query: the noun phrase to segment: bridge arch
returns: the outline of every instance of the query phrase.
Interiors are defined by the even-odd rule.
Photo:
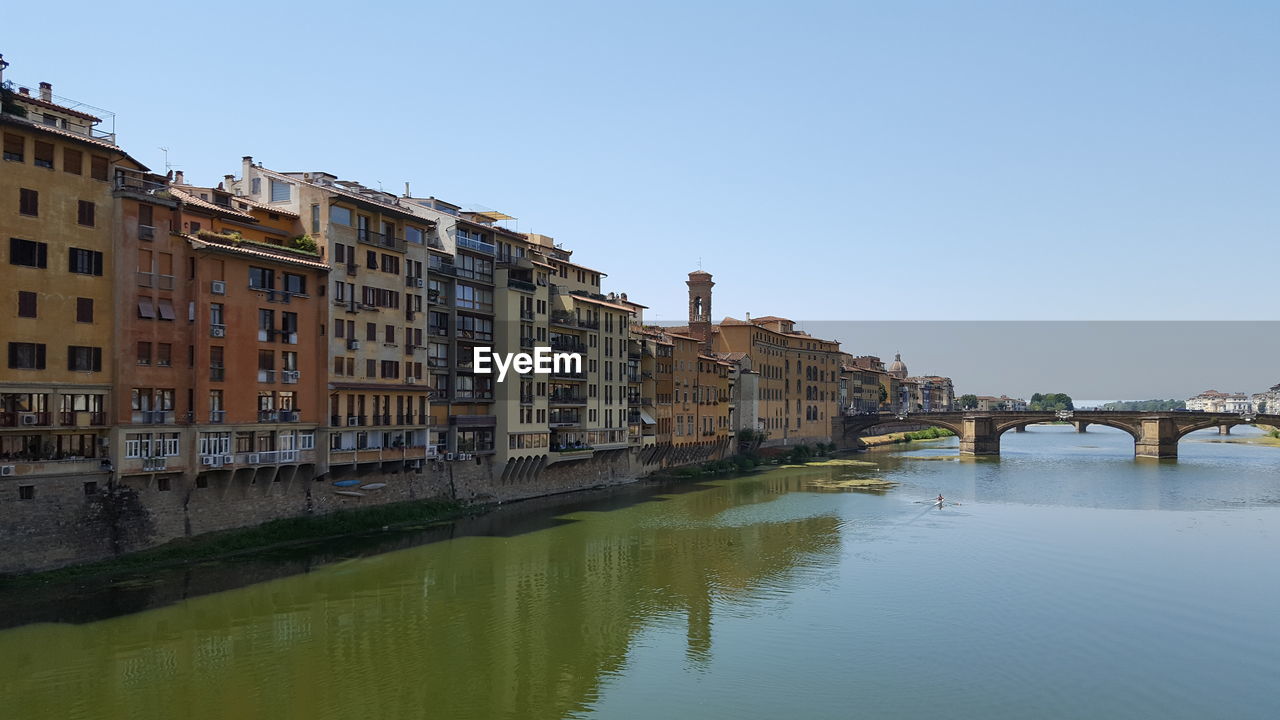
[[[1135,442],[1141,438],[1141,428],[1118,419],[1106,418],[1098,419],[1091,415],[1085,421],[1090,425],[1101,425],[1115,428],[1126,432],[1131,435]],[[1039,419],[1022,419],[997,424],[996,429],[997,436],[1003,435],[1007,431],[1019,427],[1024,427],[1028,425],[1055,421],[1057,416]]]
[[[909,416],[904,419],[899,419],[895,416],[867,416],[864,421],[860,416],[847,416],[844,429],[845,435],[861,433],[866,430],[884,425],[899,425],[903,424],[922,425],[942,428],[952,432],[959,436],[963,434],[962,424],[949,419],[931,417],[927,414]]]
[[[1202,430],[1224,426],[1233,427],[1240,425],[1267,424],[1259,420],[1247,420],[1237,417],[1233,419],[1218,419],[1206,420],[1180,426],[1176,440],[1180,442],[1185,437],[1190,433]]]

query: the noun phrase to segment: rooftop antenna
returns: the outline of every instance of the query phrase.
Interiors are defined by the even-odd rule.
[[[173,169],[173,167],[169,161],[169,148],[163,146],[158,148],[164,153],[164,165],[167,173]]]

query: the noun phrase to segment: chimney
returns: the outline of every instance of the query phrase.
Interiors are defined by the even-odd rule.
[[[241,181],[248,183],[253,165],[253,157],[247,155],[242,157],[242,168]]]
[[[3,84],[3,72],[9,65],[3,58],[3,54],[0,54],[0,84]]]
[[[412,196],[410,192],[410,183],[406,180],[405,185],[404,198],[411,198]]]
[[[176,170],[174,176],[174,183],[177,185],[184,185],[184,172],[180,170]]]
[[[40,99],[47,102],[52,102],[52,87],[50,83],[46,82],[41,82],[39,85]]]
[[[30,96],[30,92],[28,88],[24,87],[19,87],[19,94],[23,96]]]

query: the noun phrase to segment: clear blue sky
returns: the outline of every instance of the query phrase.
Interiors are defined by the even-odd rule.
[[[798,319],[1266,319],[1274,316],[1280,111],[1280,2],[897,2],[831,3],[308,3],[298,9],[212,3],[10,3],[0,50],[12,64],[5,77],[27,83],[51,80],[57,93],[115,111],[121,143],[140,160],[163,170],[162,145],[191,181],[215,183],[249,153],[277,170],[322,170],[397,192],[410,180],[415,193],[500,209],[519,218],[519,228],[551,235],[575,249],[575,259],[610,272],[607,285],[651,306],[651,320],[683,318],[685,274],[701,265],[717,278],[714,315],[777,314]]]

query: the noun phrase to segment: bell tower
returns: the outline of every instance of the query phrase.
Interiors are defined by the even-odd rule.
[[[690,273],[687,282],[689,290],[689,321],[690,333],[706,341],[710,339],[712,289],[714,285],[711,274],[704,271],[699,270]]]

